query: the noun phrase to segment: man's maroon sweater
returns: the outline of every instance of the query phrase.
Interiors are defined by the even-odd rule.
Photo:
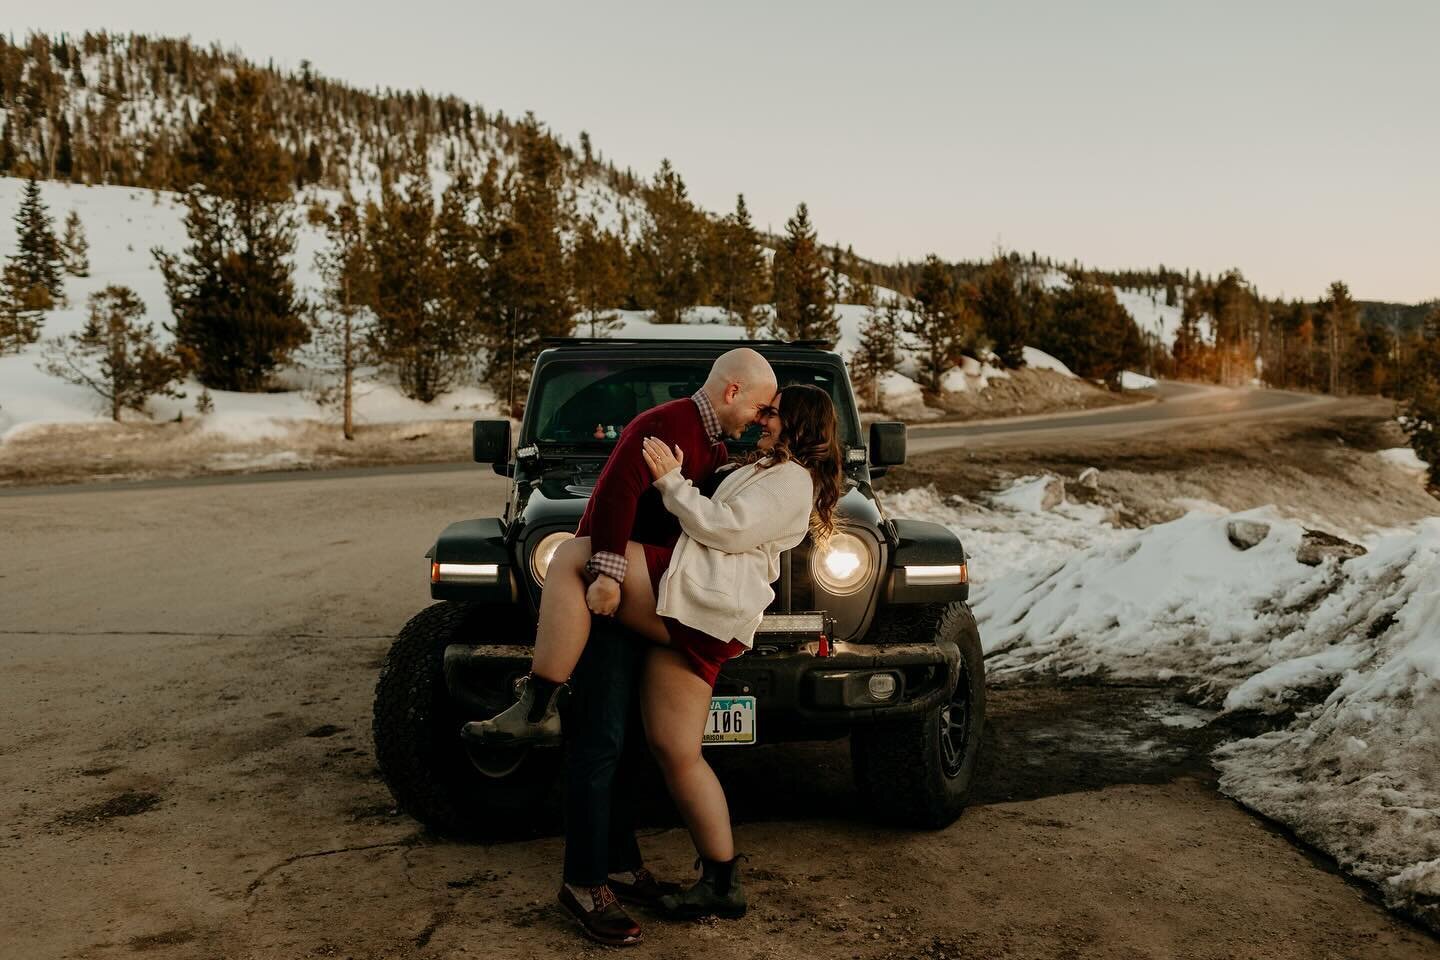
[[[666,547],[674,546],[680,532],[679,521],[665,509],[660,493],[652,486],[653,478],[642,456],[642,440],[652,435],[672,446],[678,445],[684,453],[681,473],[700,488],[720,465],[728,461],[726,444],[709,440],[696,401],[684,397],[650,409],[629,422],[622,431],[614,449],[600,475],[575,534],[592,537],[592,555],[606,552],[624,558],[628,540]]]

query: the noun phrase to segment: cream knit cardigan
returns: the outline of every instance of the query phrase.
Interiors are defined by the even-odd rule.
[[[657,590],[657,612],[722,640],[736,639],[749,648],[766,607],[776,596],[770,584],[778,578],[780,553],[799,544],[807,534],[813,503],[813,483],[807,468],[789,461],[762,470],[758,464],[738,466],[727,475],[710,498],[705,498],[677,468],[654,481],[668,510],[678,518],[682,531]]]

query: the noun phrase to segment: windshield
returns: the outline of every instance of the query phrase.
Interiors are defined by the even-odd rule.
[[[699,390],[710,367],[707,360],[588,359],[579,357],[544,363],[532,388],[530,406],[526,412],[526,441],[570,445],[610,445],[630,420],[651,407],[691,395]],[[836,406],[842,445],[859,446],[853,402],[843,371],[830,366],[777,362],[773,364],[781,387],[796,383],[812,384],[828,391]],[[759,426],[752,426],[734,445],[753,445],[759,436]]]

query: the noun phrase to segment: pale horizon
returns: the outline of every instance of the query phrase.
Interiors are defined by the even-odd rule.
[[[1417,302],[1440,298],[1440,125],[1433,120],[1440,76],[1430,45],[1440,32],[1440,6],[1415,2],[1376,3],[1360,8],[1325,3],[1221,4],[1167,11],[1136,3],[989,9],[977,5],[731,4],[723,10],[648,2],[485,9],[416,1],[399,8],[366,0],[331,9],[263,0],[220,11],[164,0],[122,15],[111,5],[80,0],[51,15],[12,27],[13,35],[104,30],[178,36],[238,49],[250,60],[296,70],[304,58],[320,73],[362,88],[420,89],[459,96],[517,117],[531,109],[554,133],[574,143],[584,129],[607,159],[646,178],[668,156],[701,206],[722,213],[743,192],[757,224],[779,232],[799,201],[807,202],[823,243],[849,245],[869,260],[984,259],[1000,248],[1109,270],[1166,266],[1215,274],[1237,266],[1266,296],[1317,299],[1334,279],[1346,282],[1357,299]]]

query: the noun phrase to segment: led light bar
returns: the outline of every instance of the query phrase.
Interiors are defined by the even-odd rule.
[[[493,584],[499,582],[499,564],[484,564],[432,562],[431,569],[431,583],[478,584]]]
[[[825,615],[821,613],[794,613],[790,614],[765,614],[756,633],[803,633],[817,634],[825,632]]]
[[[920,586],[927,585],[951,585],[968,583],[968,565],[964,563],[947,565],[908,565],[904,567],[907,584]]]
[[[862,447],[848,449],[846,455],[847,462],[854,463],[862,463],[866,461],[867,457],[867,449]]]

